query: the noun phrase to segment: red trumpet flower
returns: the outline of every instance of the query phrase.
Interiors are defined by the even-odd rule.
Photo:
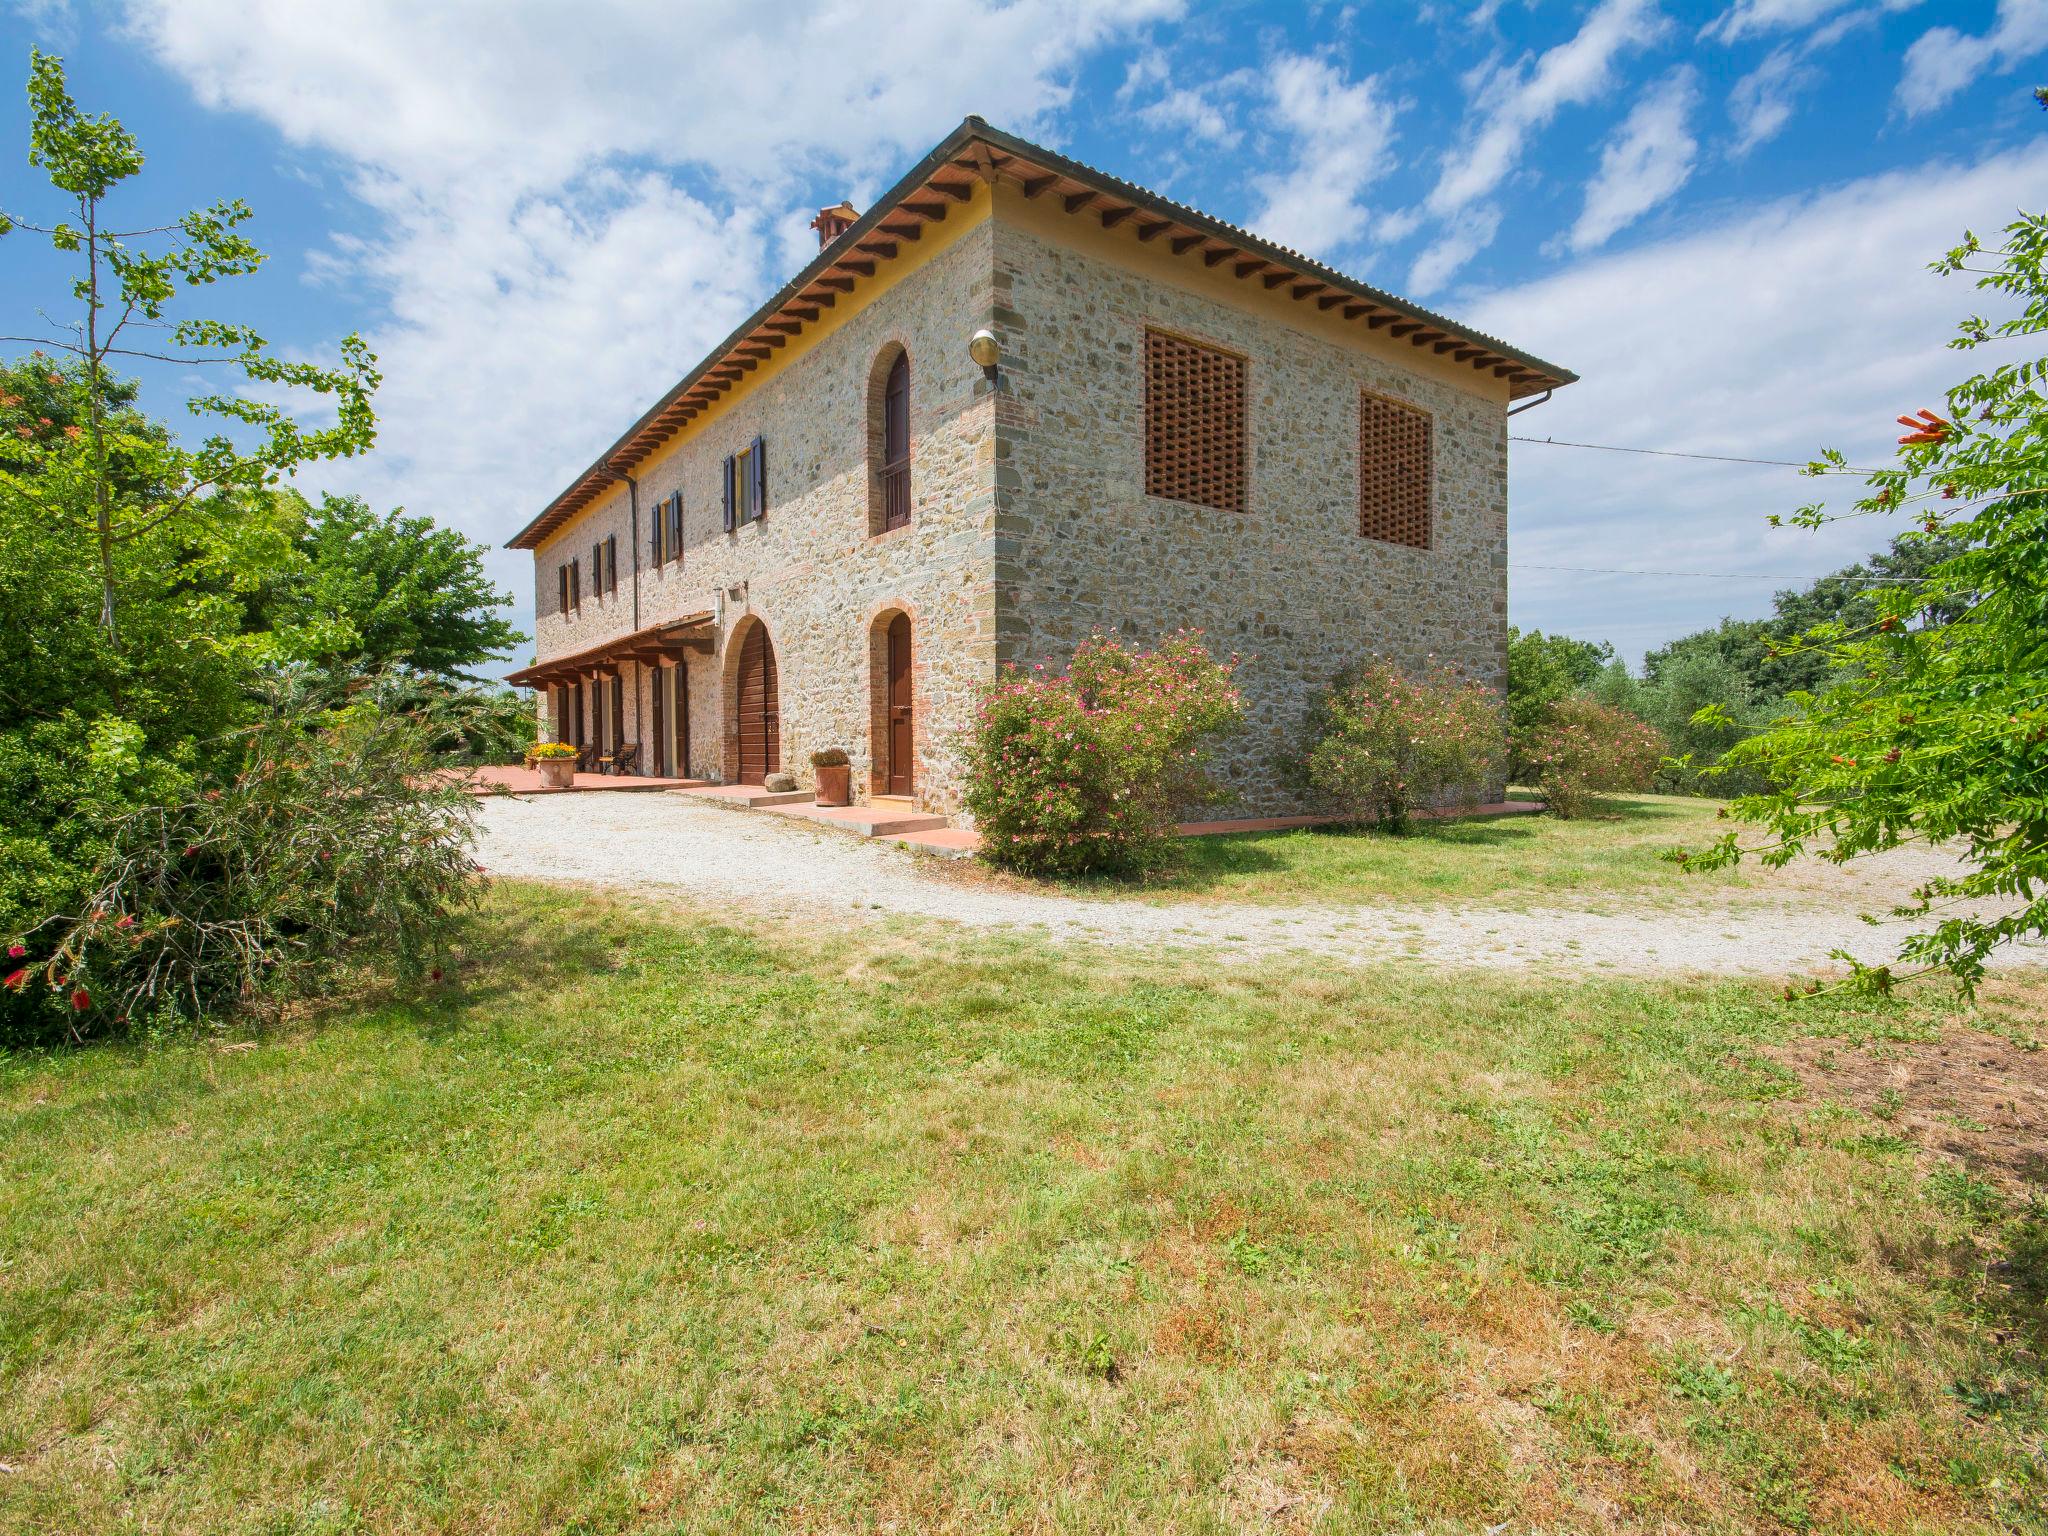
[[[1918,445],[1936,443],[1942,441],[1950,429],[1950,423],[1923,408],[1915,415],[1902,415],[1896,419],[1908,431],[1898,439],[1900,445]]]

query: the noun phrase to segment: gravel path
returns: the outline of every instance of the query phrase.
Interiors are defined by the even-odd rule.
[[[1870,926],[1857,915],[1866,908],[1842,898],[1762,895],[1721,907],[1683,906],[1631,915],[1571,910],[1374,905],[1357,907],[1139,903],[980,887],[906,850],[764,814],[732,811],[661,793],[592,794],[485,799],[479,820],[479,860],[494,874],[699,896],[710,905],[748,908],[767,916],[805,916],[836,904],[853,917],[906,916],[1104,944],[1206,948],[1233,959],[1299,954],[1355,963],[1410,959],[1435,965],[1658,973],[1785,974],[1833,967],[1828,951],[1841,947],[1870,962],[1891,957],[1903,930],[1897,923]]]

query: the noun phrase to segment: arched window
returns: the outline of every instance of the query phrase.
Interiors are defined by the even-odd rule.
[[[899,347],[890,347],[878,359],[871,383],[870,410],[870,462],[873,467],[870,526],[871,535],[907,526],[911,519],[910,367],[907,353]]]

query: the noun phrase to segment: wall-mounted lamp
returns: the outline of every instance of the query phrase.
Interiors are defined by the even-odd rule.
[[[968,351],[972,360],[984,370],[985,375],[992,385],[996,382],[998,366],[1001,354],[1000,342],[994,332],[986,327],[976,331],[970,339]]]

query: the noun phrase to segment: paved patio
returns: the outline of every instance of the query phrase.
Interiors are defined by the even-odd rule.
[[[472,792],[479,794],[547,795],[589,791],[638,792],[683,789],[702,787],[706,781],[690,779],[583,773],[574,773],[570,787],[559,787],[543,784],[537,771],[514,765],[487,765],[470,769],[466,777]]]

